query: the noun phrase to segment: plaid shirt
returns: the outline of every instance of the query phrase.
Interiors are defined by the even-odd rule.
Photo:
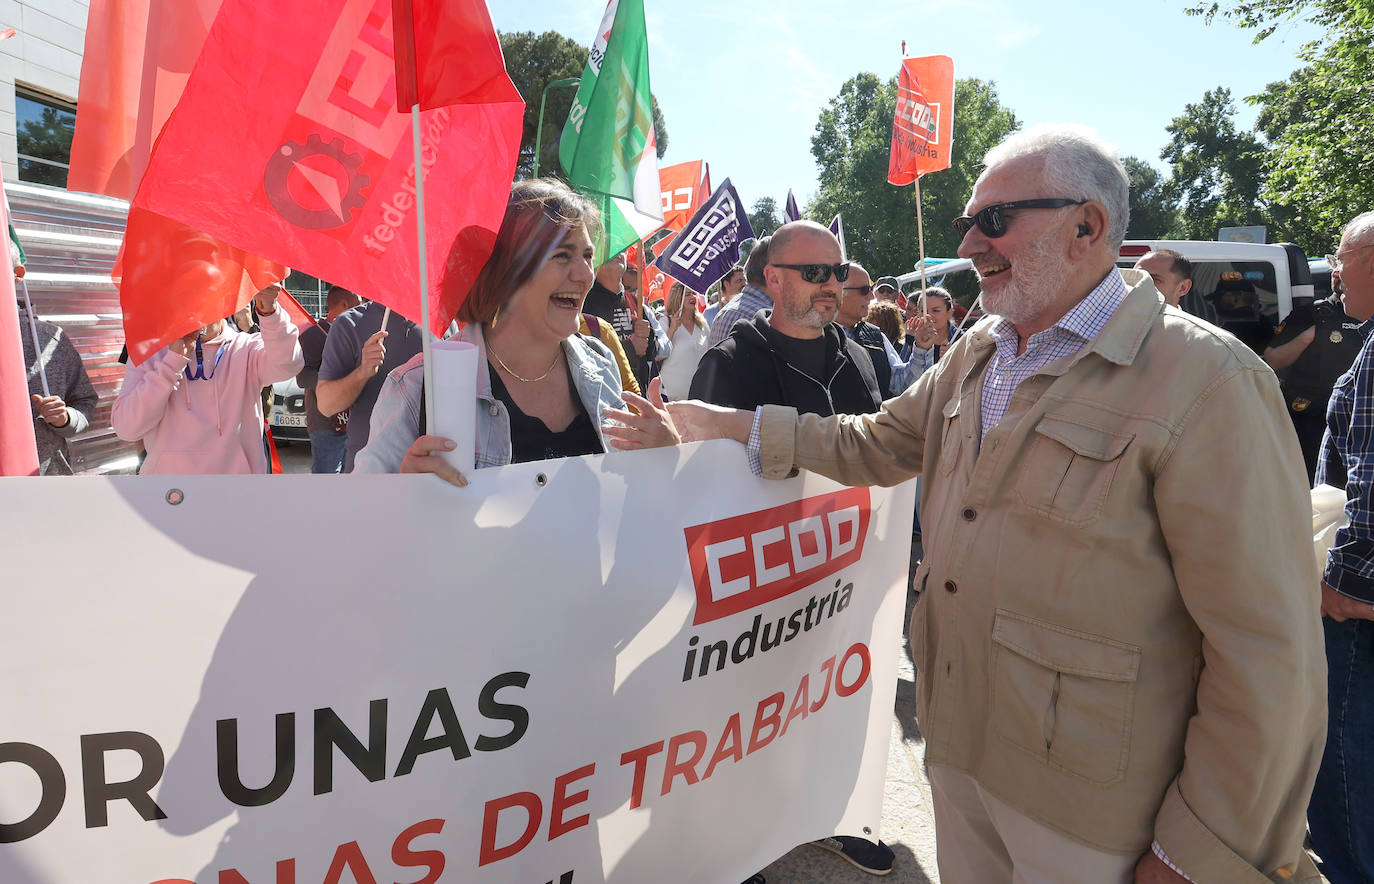
[[[751,321],[760,309],[772,309],[773,302],[766,292],[747,283],[738,296],[718,312],[711,325],[708,341],[708,347],[713,347],[727,338],[736,321],[742,320]]]
[[[1358,601],[1374,604],[1374,353],[1370,352],[1374,344],[1374,318],[1362,324],[1361,330],[1366,336],[1364,345],[1351,368],[1336,381],[1327,410],[1327,426],[1315,479],[1316,483],[1345,487],[1347,495],[1346,511],[1350,524],[1339,529],[1328,555],[1323,579],[1333,589]]]
[[[982,434],[984,438],[1005,414],[1017,386],[1050,363],[1077,352],[1101,331],[1127,295],[1127,289],[1119,273],[1113,270],[1081,301],[1070,310],[1053,326],[1029,337],[1025,354],[1017,355],[1019,336],[1011,320],[999,317],[988,330],[997,350],[986,370],[981,406]]]

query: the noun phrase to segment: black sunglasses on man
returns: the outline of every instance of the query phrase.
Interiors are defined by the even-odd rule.
[[[982,209],[972,216],[960,216],[952,221],[952,226],[961,239],[976,225],[983,234],[989,238],[999,238],[1007,233],[1009,220],[1004,213],[1008,210],[1039,209],[1053,209],[1086,204],[1088,200],[1077,200],[1061,198],[1046,198],[1025,200],[993,204]]]
[[[772,263],[771,266],[794,270],[798,271],[803,281],[812,284],[823,284],[828,281],[833,273],[837,281],[842,283],[847,280],[850,270],[850,264],[846,262],[840,264],[832,265],[816,263],[812,264],[788,264]]]

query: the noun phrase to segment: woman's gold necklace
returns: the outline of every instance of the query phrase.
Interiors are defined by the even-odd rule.
[[[544,373],[537,377],[531,378],[527,378],[518,374],[511,369],[504,362],[494,351],[488,350],[503,370],[517,380],[526,383],[531,383],[541,381],[549,376],[557,364],[562,354],[561,345],[556,352],[553,360]]]

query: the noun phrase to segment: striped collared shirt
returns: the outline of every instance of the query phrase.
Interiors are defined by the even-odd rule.
[[[708,347],[712,347],[724,340],[729,334],[735,323],[740,320],[751,321],[760,309],[770,309],[774,306],[771,298],[762,289],[746,284],[740,294],[732,301],[719,311],[711,325],[708,341]]]
[[[986,370],[981,405],[982,438],[1004,417],[1016,389],[1021,383],[1052,362],[1078,352],[1101,331],[1127,295],[1127,289],[1119,273],[1114,268],[1087,296],[1070,310],[1053,326],[1029,337],[1025,354],[1017,355],[1019,336],[1011,320],[999,316],[988,331],[995,344],[996,351]]]

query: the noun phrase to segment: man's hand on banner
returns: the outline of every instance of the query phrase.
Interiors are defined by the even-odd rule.
[[[400,465],[399,473],[431,473],[458,487],[466,487],[469,483],[459,470],[442,457],[440,453],[453,450],[456,446],[452,440],[437,436],[421,435],[410,447]]]
[[[69,423],[70,419],[65,402],[58,396],[41,396],[37,394],[32,394],[32,401],[39,414],[46,423],[55,428],[65,427]]]
[[[675,426],[662,397],[661,388],[661,378],[656,377],[649,382],[648,399],[627,391],[622,394],[625,401],[634,411],[608,409],[603,412],[603,431],[610,440],[613,447],[624,450],[660,447],[679,444],[683,440]]]
[[[753,424],[754,412],[717,406],[696,400],[684,400],[668,403],[667,408],[683,441],[690,442],[718,439],[732,439],[746,445]]]

